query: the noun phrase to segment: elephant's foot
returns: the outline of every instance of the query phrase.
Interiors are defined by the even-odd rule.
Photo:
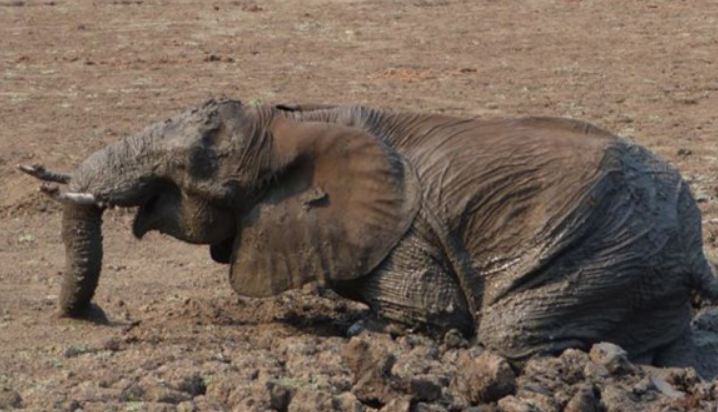
[[[110,322],[105,312],[100,306],[93,303],[90,303],[86,308],[76,313],[70,314],[60,311],[56,312],[55,317],[62,319],[72,319],[85,321],[100,325],[108,325]]]
[[[718,377],[718,360],[715,355],[718,350],[718,331],[705,330],[694,327],[677,340],[657,351],[652,362],[655,366],[666,367],[681,367],[679,368],[692,367],[703,378],[707,380],[711,380]]]

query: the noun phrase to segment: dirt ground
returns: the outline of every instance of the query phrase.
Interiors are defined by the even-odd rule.
[[[97,148],[209,97],[227,95],[247,101],[354,103],[473,116],[555,115],[584,119],[641,142],[678,166],[692,187],[704,215],[704,238],[709,256],[718,257],[718,6],[715,1],[569,0],[494,1],[486,0],[197,1],[139,0],[0,0],[0,409],[22,407],[31,410],[141,411],[254,410],[426,411],[463,410],[716,410],[717,383],[701,382],[691,370],[647,370],[627,362],[617,347],[596,347],[590,355],[572,350],[557,358],[536,359],[519,370],[452,335],[439,342],[421,335],[366,332],[349,339],[350,326],[365,315],[364,308],[313,287],[265,300],[241,299],[230,290],[225,267],[212,263],[207,248],[190,246],[152,233],[140,243],[130,233],[131,212],[115,211],[105,214],[105,267],[95,301],[110,316],[109,326],[53,318],[64,257],[58,208],[38,193],[35,182],[15,170],[15,164],[39,162],[67,171]]]

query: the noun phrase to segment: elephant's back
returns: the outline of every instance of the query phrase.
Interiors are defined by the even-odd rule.
[[[460,121],[452,122],[439,118],[424,126],[429,132],[413,131],[406,153],[422,184],[426,203],[454,236],[458,237],[472,260],[473,269],[487,282],[480,289],[490,297],[500,294],[510,280],[504,275],[509,267],[518,272],[527,271],[548,252],[548,245],[556,240],[556,232],[581,202],[586,202],[596,184],[605,176],[610,166],[608,161],[621,142],[619,138],[586,123],[565,119],[539,118]]]
[[[542,351],[552,352],[601,340],[617,342],[633,353],[641,353],[671,342],[685,330],[690,315],[688,301],[694,273],[704,267],[699,213],[688,187],[676,169],[644,148],[585,123],[566,119],[532,118],[513,120],[464,120],[441,116],[395,115],[377,131],[410,161],[421,182],[425,206],[447,228],[452,245],[459,245],[468,264],[468,294],[476,300],[479,341],[514,358]]]

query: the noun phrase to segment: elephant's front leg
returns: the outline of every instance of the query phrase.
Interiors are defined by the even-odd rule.
[[[473,334],[474,324],[459,286],[444,266],[444,258],[439,248],[431,244],[424,235],[428,229],[418,218],[411,229],[379,267],[366,276],[347,283],[334,285],[337,292],[347,297],[365,302],[377,316],[413,327],[423,328],[430,332],[440,334],[452,328],[459,329],[466,337]]]

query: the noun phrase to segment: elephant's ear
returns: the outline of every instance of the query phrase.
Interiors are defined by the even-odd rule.
[[[274,162],[281,171],[260,204],[238,220],[238,231],[233,248],[230,277],[232,286],[239,294],[257,297],[273,295],[314,280],[325,282],[357,278],[368,273],[381,262],[409,228],[418,210],[420,196],[415,175],[397,153],[377,138],[362,130],[330,123],[293,121],[285,118],[276,118],[272,124]]]

